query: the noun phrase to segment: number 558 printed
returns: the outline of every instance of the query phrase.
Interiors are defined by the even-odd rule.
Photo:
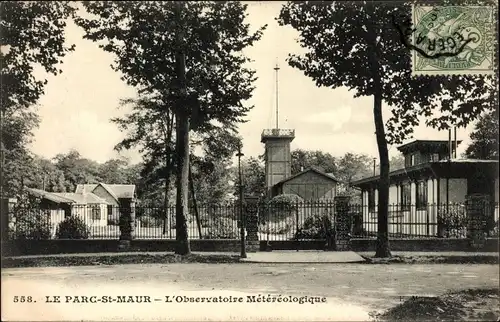
[[[13,298],[13,302],[16,303],[32,303],[37,302],[33,300],[32,296],[14,296]]]

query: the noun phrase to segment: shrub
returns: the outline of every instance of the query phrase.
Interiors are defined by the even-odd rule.
[[[294,216],[289,216],[289,217],[277,222],[272,222],[261,224],[259,227],[259,232],[266,234],[287,234],[291,232],[296,226],[296,217]]]
[[[265,223],[266,221],[273,222],[280,222],[292,216],[296,216],[298,209],[299,204],[303,202],[302,198],[296,195],[292,194],[282,194],[275,197],[269,201],[267,209],[267,214],[264,215],[261,223]]]
[[[90,234],[90,230],[83,220],[76,216],[68,217],[58,225],[56,235],[58,239],[85,239],[89,238]]]
[[[161,226],[162,222],[162,221],[156,218],[149,216],[143,216],[139,218],[139,220],[141,227],[157,227]]]
[[[306,218],[303,224],[295,234],[294,239],[322,239],[327,237],[327,233],[333,233],[333,228],[329,213],[321,215],[314,215],[310,217]]]
[[[19,209],[16,213],[16,220],[15,225],[12,225],[10,233],[10,237],[17,239],[27,239],[42,240],[51,238],[51,233],[50,212],[37,210],[33,209]]]
[[[494,224],[493,228],[489,230],[489,237],[499,237],[499,221],[497,220]]]
[[[444,207],[438,211],[438,219],[437,217],[439,233],[438,234],[439,237],[456,238],[467,238],[467,227],[468,223],[466,210],[464,205],[450,205],[447,210],[446,207]]]
[[[215,218],[210,224],[206,230],[206,233],[204,234],[204,238],[209,239],[237,239],[238,235],[235,228],[237,227],[237,222],[234,220],[219,218]]]

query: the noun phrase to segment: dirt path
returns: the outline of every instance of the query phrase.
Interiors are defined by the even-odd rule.
[[[33,312],[35,309],[55,313],[67,319],[79,312],[87,319],[98,318],[140,317],[146,319],[179,317],[188,313],[191,319],[204,318],[196,313],[204,311],[215,319],[226,319],[232,316],[257,319],[286,317],[295,320],[310,320],[314,317],[320,320],[367,320],[369,311],[388,309],[410,296],[439,295],[448,291],[468,288],[495,287],[499,284],[498,269],[495,265],[387,265],[340,264],[294,265],[278,264],[274,265],[252,264],[182,264],[152,265],[95,266],[9,269],[2,270],[2,285],[7,292],[2,295],[2,305],[7,304],[17,313]],[[162,297],[175,294],[194,296],[231,296],[264,295],[271,294],[323,297],[329,299],[323,304],[291,304],[233,303],[216,306],[205,303],[162,303],[124,305],[120,304],[44,304],[42,298],[48,295],[68,296],[90,294],[126,295],[130,294]],[[35,304],[11,303],[14,295],[35,295],[41,300]],[[53,309],[47,310],[47,305]]]

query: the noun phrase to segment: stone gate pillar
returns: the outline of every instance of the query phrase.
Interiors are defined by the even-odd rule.
[[[247,234],[246,239],[247,252],[255,252],[259,250],[260,246],[258,234],[258,221],[259,198],[254,196],[245,196],[243,209],[244,217],[244,221],[246,229]]]
[[[17,203],[17,199],[13,198],[2,198],[1,197],[0,202],[1,232],[1,238],[2,242],[8,241],[9,239],[9,226],[11,218],[12,209],[15,204]]]
[[[467,237],[469,240],[470,244],[473,248],[478,249],[484,246],[486,242],[485,228],[487,224],[487,214],[489,203],[489,196],[482,194],[472,194],[466,196],[466,205],[467,227]]]
[[[350,239],[351,221],[349,215],[349,204],[350,196],[335,196],[335,226],[336,232],[335,247],[337,251],[346,251],[350,250]]]
[[[130,249],[132,240],[134,235],[135,225],[135,201],[132,199],[125,199],[124,201],[120,200],[120,221],[119,219],[120,235],[119,242],[118,246],[119,250],[126,250]]]

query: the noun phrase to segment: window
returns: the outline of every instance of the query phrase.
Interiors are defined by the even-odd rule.
[[[113,206],[111,205],[107,205],[107,212],[108,216],[111,216],[113,213]]]
[[[91,216],[92,220],[101,220],[101,210],[99,206],[98,205],[95,205],[91,206]]]
[[[427,183],[424,181],[422,181],[417,183],[417,189],[416,193],[417,195],[416,206],[417,210],[425,209],[427,205]]]
[[[435,153],[431,155],[431,160],[432,162],[436,162],[439,161],[439,154],[437,153]]]
[[[410,155],[406,155],[405,160],[405,166],[408,167],[414,166],[416,163],[416,154],[412,154]]]
[[[402,185],[401,190],[401,210],[406,211],[410,209],[411,201],[411,187],[409,182],[408,184],[406,184]]]
[[[368,192],[368,208],[370,212],[371,212],[375,211],[375,191],[374,189],[370,189]]]

